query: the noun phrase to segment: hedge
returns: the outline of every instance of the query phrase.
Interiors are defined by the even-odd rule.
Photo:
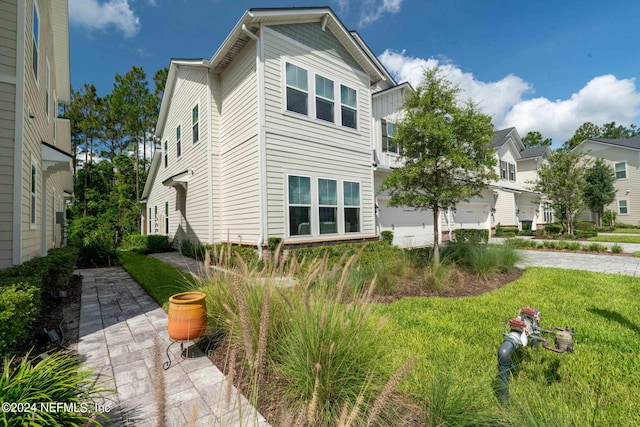
[[[471,244],[488,243],[489,235],[489,230],[485,229],[467,229],[464,228],[460,229],[455,229],[455,239],[457,243],[467,243]]]
[[[39,288],[25,281],[3,286],[0,290],[0,356],[3,357],[12,353],[15,347],[19,346],[28,340],[31,333],[31,326],[34,320],[38,318],[40,311],[41,297]]]
[[[122,242],[122,248],[143,254],[166,252],[171,250],[171,243],[168,236],[164,235],[151,234],[149,235],[132,234],[125,236]]]

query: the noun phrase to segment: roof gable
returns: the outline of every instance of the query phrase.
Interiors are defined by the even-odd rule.
[[[589,142],[593,142],[603,144],[624,148],[631,149],[640,150],[640,134],[633,137],[626,139],[617,139],[597,138],[587,139],[580,143],[579,146]]]

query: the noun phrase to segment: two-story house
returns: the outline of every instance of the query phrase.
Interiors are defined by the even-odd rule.
[[[262,248],[270,237],[282,238],[289,245],[329,241],[377,239],[372,149],[372,94],[397,86],[393,79],[356,33],[348,31],[329,7],[304,7],[299,8],[251,9],[246,12],[211,59],[175,59],[171,61],[156,130],[161,147],[154,158],[143,193],[142,232],[166,234],[179,241],[186,239],[203,243],[228,241]]]
[[[71,143],[69,121],[58,117],[58,105],[70,103],[69,49],[68,40],[68,0],[3,0],[0,5],[1,16],[0,23],[0,268],[18,264],[34,257],[45,255],[48,249],[64,244],[64,222],[65,200],[73,194]]]
[[[615,173],[616,180],[614,184],[616,191],[616,198],[613,203],[605,208],[617,212],[617,221],[627,224],[634,225],[640,224],[640,135],[627,139],[587,139],[580,143],[574,150],[585,153],[587,157],[603,159],[612,167]],[[595,217],[592,213],[587,215],[584,219],[593,221]]]

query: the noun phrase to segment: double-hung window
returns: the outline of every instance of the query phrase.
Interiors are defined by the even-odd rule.
[[[178,125],[176,128],[176,152],[177,157],[180,157],[181,155],[181,125]]]
[[[169,203],[167,200],[165,203],[165,234],[168,235],[169,233]]]
[[[345,233],[356,232],[360,232],[360,184],[356,182],[343,181],[344,212],[344,229]]]
[[[510,162],[508,166],[509,168],[509,180],[515,182],[516,180],[516,173],[515,164],[511,163]]]
[[[502,160],[500,162],[500,175],[501,179],[507,179],[507,162]]]
[[[318,178],[318,207],[319,229],[320,234],[332,234],[338,232],[337,221],[338,202],[337,193],[337,181],[335,180]]]
[[[344,85],[340,85],[341,114],[341,120],[342,126],[357,129],[357,101],[356,90],[351,88]]]
[[[31,168],[30,191],[30,226],[35,226],[37,221],[36,217],[37,185],[37,168],[35,162],[32,157],[31,162]]]
[[[307,70],[301,68],[289,63],[286,63],[286,110],[302,114],[308,115],[308,79]]]
[[[626,173],[626,162],[619,162],[614,164],[615,173],[616,179],[625,179],[627,178]]]
[[[192,140],[194,144],[198,142],[199,138],[199,108],[197,103],[194,108],[192,110]]]
[[[619,199],[618,202],[618,213],[622,215],[628,215],[629,213],[629,211],[628,200],[624,199]]]
[[[33,37],[32,50],[32,68],[36,81],[38,81],[38,73],[39,67],[38,63],[39,55],[39,13],[37,7],[37,3],[38,2],[34,1],[33,10],[32,33]]]
[[[331,80],[316,74],[315,80],[316,98],[316,118],[330,122],[334,122],[334,82]]]
[[[168,143],[166,140],[164,143],[164,167],[167,168],[168,166]]]
[[[46,61],[46,65],[45,88],[45,103],[44,108],[47,119],[51,118],[50,117],[50,110],[49,103],[50,105],[51,82],[51,76],[49,62],[47,58]]]
[[[383,146],[382,148],[384,152],[399,154],[399,148],[395,140],[395,135],[396,127],[395,123],[387,121],[383,121]]]
[[[310,177],[298,176],[288,176],[289,226],[289,234],[292,236],[307,235],[311,235],[311,181]]]

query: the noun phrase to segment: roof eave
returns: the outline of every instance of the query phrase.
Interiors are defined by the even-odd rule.
[[[56,96],[57,101],[64,104],[70,104],[71,100],[70,85],[69,35],[68,34],[68,0],[51,0],[52,19],[53,45],[55,64],[55,74]]]

